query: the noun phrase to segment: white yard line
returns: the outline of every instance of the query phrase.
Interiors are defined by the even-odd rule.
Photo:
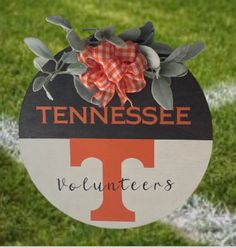
[[[221,107],[227,104],[234,102],[236,99],[236,82],[228,83],[221,82],[221,83],[208,89],[204,92],[206,96],[206,98],[211,109],[216,109]]]
[[[191,238],[197,241],[205,242],[205,243],[213,245],[236,245],[236,216],[230,213],[225,209],[214,205],[201,197],[193,195],[183,207],[177,210],[163,220],[165,222],[181,229]],[[11,118],[3,116],[0,119],[0,145],[4,147],[8,151],[18,160],[20,161],[18,135],[18,123]],[[217,86],[209,89],[205,91],[207,100],[211,109],[216,109],[236,100],[236,84],[226,84],[222,83]]]
[[[175,211],[170,215],[166,217],[163,221],[176,227],[182,230],[187,236],[193,240],[212,245],[219,245],[223,246],[228,245],[236,245],[236,216],[230,213],[225,209],[219,206],[215,206],[204,198],[203,198],[195,194],[188,200],[186,204],[179,209]]]
[[[19,143],[18,128],[18,124],[13,118],[5,117],[3,114],[0,118],[0,146],[2,146],[9,152],[18,160],[22,160],[20,158]]]

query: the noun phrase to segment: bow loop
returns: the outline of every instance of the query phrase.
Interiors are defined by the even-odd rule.
[[[87,46],[85,50],[78,54],[78,60],[87,65],[88,69],[84,74],[80,75],[81,82],[91,89],[97,88],[98,90],[93,97],[102,103],[103,108],[111,101],[116,91],[120,99],[122,105],[124,105],[127,100],[132,104],[132,103],[125,93],[132,93],[140,91],[146,86],[146,82],[143,73],[148,67],[147,62],[145,58],[138,49],[137,44],[127,40],[125,47],[117,47],[104,40],[97,47],[91,47]]]

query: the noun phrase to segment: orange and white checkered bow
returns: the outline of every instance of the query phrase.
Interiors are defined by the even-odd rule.
[[[104,107],[110,102],[116,91],[120,99],[122,105],[124,105],[127,100],[132,104],[131,100],[127,97],[126,93],[133,93],[141,91],[146,85],[143,72],[148,68],[147,61],[143,54],[139,50],[137,44],[131,41],[127,41],[125,47],[117,47],[104,40],[96,47],[87,46],[85,50],[78,54],[78,60],[86,65],[88,68],[84,74],[80,75],[80,79],[83,84],[90,89],[99,89],[93,96],[96,99],[102,103],[100,104]]]

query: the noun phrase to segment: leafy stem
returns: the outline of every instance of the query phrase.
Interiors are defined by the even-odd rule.
[[[45,86],[44,84],[43,87],[43,88],[48,98],[52,101],[54,100],[52,96]]]
[[[64,62],[62,60],[63,54],[58,61],[56,61],[55,73],[56,72],[59,70],[61,70],[59,69],[63,66],[61,66],[61,62]],[[62,63],[63,65],[65,64],[63,63]]]

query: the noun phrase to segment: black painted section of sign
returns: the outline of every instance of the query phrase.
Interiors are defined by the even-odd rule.
[[[212,126],[210,112],[204,95],[200,87],[194,77],[189,72],[185,77],[179,78],[172,78],[172,83],[171,87],[173,92],[174,100],[174,106],[186,106],[191,107],[191,113],[190,118],[192,123],[190,126],[182,125],[160,125],[158,124],[150,126],[146,125],[105,125],[100,122],[93,124],[83,124],[79,121],[74,124],[69,124],[65,125],[61,124],[53,124],[52,114],[48,115],[48,124],[41,124],[41,112],[34,109],[39,105],[48,106],[72,106],[78,109],[84,106],[90,107],[95,105],[90,104],[82,99],[76,92],[73,82],[72,76],[68,75],[58,75],[49,86],[49,90],[54,98],[54,101],[48,100],[43,89],[36,93],[32,92],[32,82],[28,89],[22,107],[20,118],[19,134],[20,138],[113,138],[158,139],[177,139],[212,140]],[[158,106],[151,94],[151,80],[147,80],[147,86],[141,92],[128,95],[136,107],[154,106]],[[116,94],[107,107],[116,106],[120,106],[119,98]],[[49,63],[46,65],[49,69],[53,65]],[[95,107],[100,111],[103,111],[100,107]],[[129,107],[128,103],[125,107]]]

